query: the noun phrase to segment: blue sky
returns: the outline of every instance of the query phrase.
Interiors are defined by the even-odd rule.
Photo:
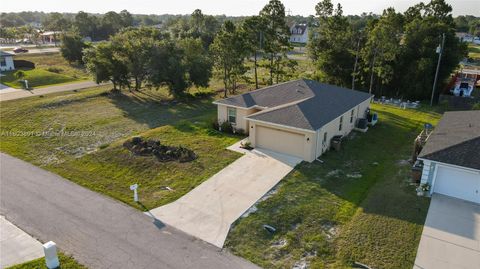
[[[206,14],[211,14],[215,15],[222,14],[236,16],[257,14],[260,9],[267,3],[267,0],[151,0],[50,0],[24,0],[20,2],[12,1],[2,1],[1,8],[1,12],[19,11],[72,12],[85,11],[95,13],[104,13],[112,10],[117,12],[126,9],[132,13],[139,14],[186,14],[191,13],[194,9],[199,8]],[[363,12],[381,13],[382,9],[392,6],[399,11],[403,11],[410,6],[421,1],[417,0],[341,0],[337,1],[333,0],[334,4],[340,2],[344,8],[344,14],[360,14]],[[471,15],[480,16],[480,0],[446,0],[453,8],[453,15]],[[287,10],[290,10],[292,15],[309,15],[314,14],[314,6],[320,0],[282,0]]]

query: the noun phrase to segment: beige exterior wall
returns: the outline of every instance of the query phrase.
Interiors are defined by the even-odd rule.
[[[235,108],[236,110],[236,123],[233,127],[237,130],[241,130],[248,134],[249,131],[249,124],[245,117],[251,114],[255,113],[259,111],[258,109],[251,109]],[[219,124],[228,121],[228,106],[222,105],[217,105],[218,114],[218,120]]]
[[[343,130],[339,131],[340,117],[339,117],[323,126],[321,129],[317,130],[316,158],[320,156],[330,148],[330,141],[333,136],[340,135],[344,136],[347,135],[354,129],[357,119],[365,117],[365,112],[370,106],[371,99],[368,99],[350,110],[342,115],[343,119],[342,129]],[[354,117],[350,123],[351,112],[354,108]],[[325,144],[323,141],[325,131],[327,134],[327,138]]]

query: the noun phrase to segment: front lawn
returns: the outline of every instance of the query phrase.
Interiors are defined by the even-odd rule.
[[[394,107],[373,105],[373,110],[379,113],[380,123],[365,133],[354,133],[343,143],[341,152],[329,152],[320,158],[325,162],[302,163],[281,182],[272,196],[257,205],[258,211],[236,222],[227,239],[226,245],[232,252],[266,268],[291,268],[295,265],[307,264],[312,268],[347,268],[355,261],[363,263],[375,268],[412,268],[429,202],[428,198],[417,198],[414,185],[409,184],[409,172],[410,166],[407,161],[410,156],[413,140],[425,122],[436,123],[441,115],[435,113],[410,110],[402,110]],[[263,223],[277,227],[277,232],[271,235],[262,228]]]
[[[91,189],[108,195],[138,208],[146,209],[133,201],[129,185],[133,183],[140,183],[139,194],[142,204],[148,208],[159,206],[177,199],[239,157],[239,155],[224,148],[242,138],[238,136],[220,134],[210,128],[210,122],[216,115],[216,107],[212,104],[213,98],[198,98],[185,101],[173,101],[164,89],[129,93],[113,94],[107,91],[108,85],[76,93],[62,93],[50,95],[42,98],[37,97],[4,102],[0,108],[1,132],[0,150],[44,168]],[[162,163],[151,157],[134,156],[122,146],[123,141],[134,135],[140,135],[145,137],[158,139],[165,145],[184,146],[194,151],[199,156],[195,161],[185,163],[171,162]]]
[[[59,259],[60,265],[59,269],[86,269],[86,267],[80,264],[75,260],[72,257],[59,253]],[[46,263],[45,262],[45,258],[40,258],[21,264],[12,266],[7,268],[8,269],[47,269]]]
[[[19,70],[4,72],[4,76],[0,78],[2,84],[15,88],[24,88],[24,83],[20,80],[28,80],[29,88],[35,88],[43,86],[48,86],[76,81],[78,81],[78,79],[59,74],[42,69],[32,69],[28,70]],[[20,79],[17,78],[16,75],[19,71],[24,73],[24,77]]]
[[[35,69],[27,69],[17,68],[23,71],[25,75],[24,79],[29,80],[29,87],[34,88],[50,86],[65,83],[90,79],[84,67],[76,64],[70,64],[62,57],[60,53],[47,53],[43,54],[31,54],[17,55],[13,58],[16,60],[22,60],[29,61],[35,64]],[[0,78],[2,84],[15,88],[24,88],[23,83],[16,78],[15,73],[19,70],[15,71],[4,72],[5,75]]]

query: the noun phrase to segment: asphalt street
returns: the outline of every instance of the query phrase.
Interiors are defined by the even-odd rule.
[[[0,152],[0,214],[14,224],[42,242],[54,241],[62,252],[72,255],[81,263],[90,268],[253,268],[259,268],[249,262],[164,224],[159,220],[152,218],[137,210],[110,198],[89,190],[45,170]]]

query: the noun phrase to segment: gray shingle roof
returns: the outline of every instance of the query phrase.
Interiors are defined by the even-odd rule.
[[[4,51],[0,51],[0,57],[10,56],[14,56],[14,54]]]
[[[425,146],[418,157],[431,160],[480,170],[480,111],[457,111],[455,112],[446,112],[436,127],[434,131],[430,136]]]
[[[315,131],[320,128],[325,124],[340,116],[360,103],[370,98],[372,95],[362,92],[317,82],[312,80],[301,79],[280,84],[268,87],[241,95],[221,100],[216,103],[246,108],[257,106],[269,108],[259,112],[248,116],[249,119],[264,121],[287,126]]]

